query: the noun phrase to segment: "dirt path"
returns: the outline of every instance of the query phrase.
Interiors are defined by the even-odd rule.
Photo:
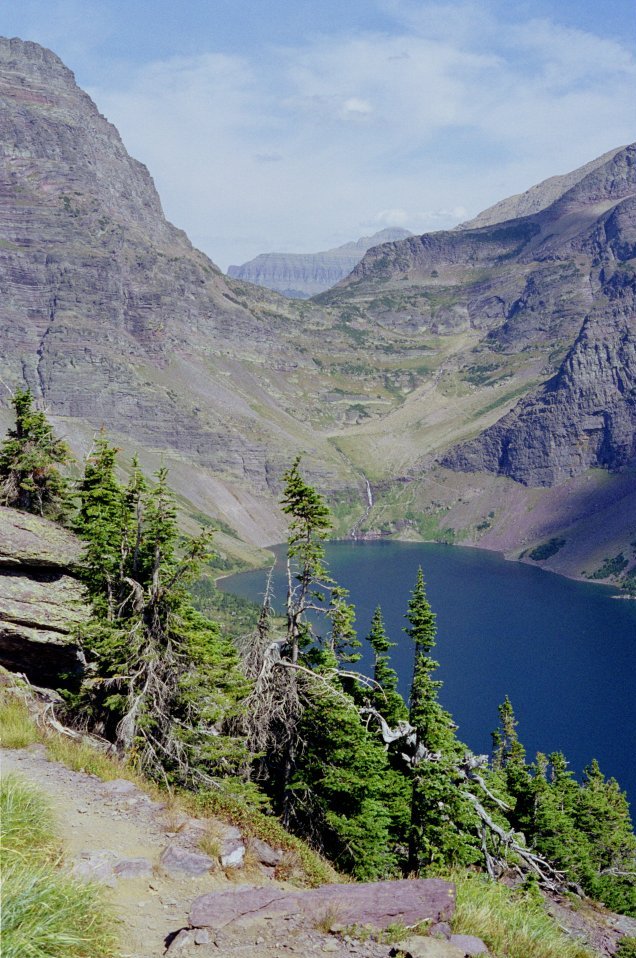
[[[205,866],[198,843],[207,825],[152,800],[133,784],[122,780],[103,782],[95,776],[71,770],[47,758],[45,746],[37,745],[24,749],[0,749],[2,774],[14,772],[33,783],[48,797],[57,818],[66,858],[78,875],[102,881],[120,924],[121,958],[158,958],[164,954],[172,936],[189,925],[188,917],[192,901],[202,894],[264,884],[271,888],[289,887],[271,878],[271,870],[253,863],[249,869],[223,868],[217,862],[197,876],[184,873],[180,868]],[[183,934],[167,954],[245,958],[300,958],[328,954],[366,958],[386,958],[390,949],[372,942],[344,941],[318,929],[300,914],[277,921],[261,922],[233,933],[223,932],[197,942]],[[224,826],[231,839],[233,830]]]

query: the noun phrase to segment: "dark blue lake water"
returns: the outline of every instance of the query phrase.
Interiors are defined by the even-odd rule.
[[[459,726],[458,736],[475,752],[490,752],[490,732],[498,725],[497,707],[508,693],[519,721],[518,732],[530,758],[538,751],[563,750],[577,776],[592,758],[597,758],[605,774],[615,776],[631,798],[633,816],[636,805],[636,709],[634,691],[636,672],[636,601],[616,600],[612,588],[573,581],[481,550],[426,544],[390,542],[336,542],[327,544],[327,560],[332,577],[349,590],[357,611],[358,636],[366,635],[375,605],[381,604],[389,635],[399,645],[392,651],[403,694],[408,693],[412,663],[410,640],[403,634],[404,614],[419,565],[423,567],[429,600],[437,615],[438,637],[434,656],[440,663],[438,677],[445,683],[439,697]],[[241,574],[222,581],[222,588],[260,601],[264,588],[264,572]],[[284,567],[280,562],[274,585],[275,603],[280,607],[285,595]]]

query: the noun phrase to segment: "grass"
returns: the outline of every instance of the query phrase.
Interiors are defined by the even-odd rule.
[[[0,699],[0,746],[7,748],[24,748],[38,741],[38,734],[35,724],[31,718],[24,702],[13,695],[7,694]]]
[[[116,942],[111,918],[102,899],[102,890],[95,886],[77,881],[64,872],[59,853],[59,843],[55,835],[52,812],[45,799],[38,791],[15,775],[9,773],[0,782],[0,795],[2,898],[2,958],[111,958],[115,954]]]
[[[455,873],[449,877],[457,885],[457,908],[453,921],[453,929],[455,933],[476,935],[482,939],[495,958],[592,958],[592,952],[566,936],[546,912],[542,903],[530,894],[512,890],[478,875]]]

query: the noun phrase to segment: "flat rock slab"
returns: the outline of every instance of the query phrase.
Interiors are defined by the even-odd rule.
[[[141,857],[135,858],[122,858],[117,861],[113,867],[113,871],[118,878],[126,878],[151,877],[153,873],[153,866],[149,859]]]
[[[216,867],[215,861],[209,856],[202,853],[197,853],[178,845],[169,845],[162,854],[160,860],[162,868],[170,875],[184,875],[197,876],[205,874]]]
[[[263,887],[249,887],[231,892],[206,894],[194,900],[190,915],[190,923],[194,927],[224,928],[229,925],[249,924],[259,920],[301,913],[310,921],[320,920],[327,914],[333,915],[333,921],[345,925],[354,924],[380,930],[398,922],[410,927],[427,920],[437,922],[451,918],[455,909],[455,885],[440,879],[416,879],[372,883],[324,885],[306,892],[291,892]]]
[[[66,570],[78,566],[82,551],[82,543],[78,538],[60,526],[46,519],[14,509],[0,506],[0,565],[31,567],[41,569],[45,567]]]

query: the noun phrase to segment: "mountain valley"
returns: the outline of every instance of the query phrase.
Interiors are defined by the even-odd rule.
[[[1,425],[10,423],[10,390],[26,383],[81,458],[101,427],[129,454],[138,450],[144,469],[166,464],[190,524],[207,514],[217,524],[217,547],[232,563],[260,562],[263,548],[284,538],[284,520],[276,507],[282,471],[301,452],[307,473],[332,502],[340,535],[389,535],[478,544],[517,558],[558,539],[563,544],[539,561],[547,567],[574,576],[597,573],[607,559],[623,555],[622,574],[634,570],[636,517],[636,146],[620,147],[574,172],[505,202],[463,228],[392,241],[370,249],[348,277],[311,300],[293,300],[223,273],[164,217],[149,171],[128,155],[119,137],[55,54],[33,43],[1,39],[0,285],[3,292]]]

